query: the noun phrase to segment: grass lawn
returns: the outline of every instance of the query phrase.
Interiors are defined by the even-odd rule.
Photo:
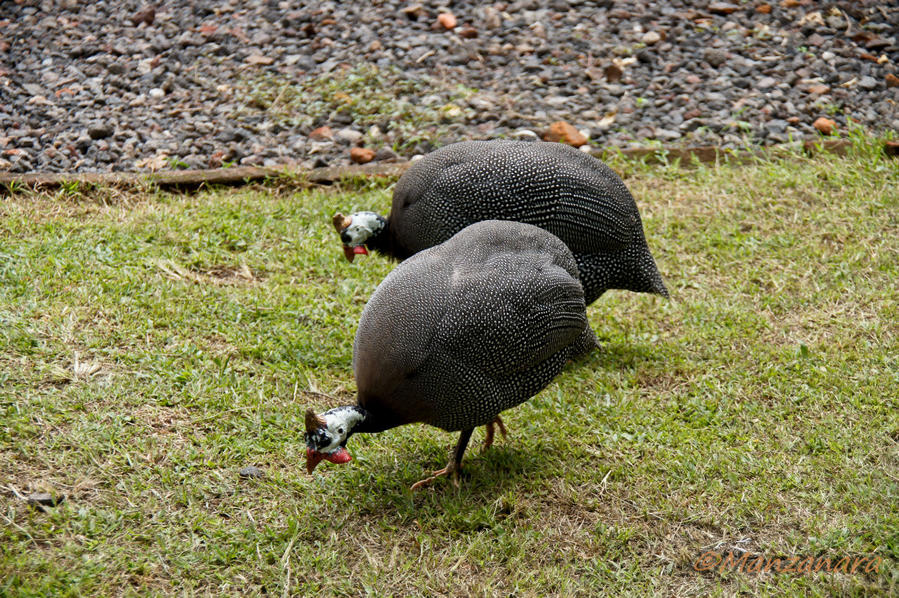
[[[899,574],[899,161],[888,161],[860,142],[849,156],[763,161],[747,166],[682,168],[616,164],[639,203],[649,241],[674,300],[612,291],[587,310],[604,348],[573,364],[535,399],[503,415],[511,435],[481,455],[476,431],[459,490],[445,481],[413,494],[409,485],[445,463],[457,436],[417,425],[350,440],[351,464],[324,464],[310,477],[304,469],[303,411],[353,399],[352,340],[364,303],[393,264],[375,255],[346,264],[329,219],[336,210],[388,209],[391,188],[381,184],[308,191],[272,186],[181,195],[164,193],[28,194],[0,198],[0,596],[77,595],[528,596],[801,594],[897,594]],[[847,572],[756,572],[724,566],[698,572],[693,565],[707,551],[775,557],[867,557],[876,567]],[[20,497],[43,491],[66,496],[56,508],[32,508]],[[263,470],[264,478],[241,478],[237,472],[250,464]]]

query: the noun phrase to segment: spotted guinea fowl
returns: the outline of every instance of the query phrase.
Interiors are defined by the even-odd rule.
[[[346,217],[338,213],[332,220],[341,237],[348,260],[369,248],[401,260],[444,241],[469,224],[488,219],[511,220],[533,224],[551,232],[564,241],[574,254],[588,305],[610,288],[660,294],[667,297],[668,293],[646,241],[639,212],[634,199],[619,177],[601,161],[569,146],[557,143],[493,140],[454,143],[432,152],[412,165],[396,184],[390,215],[386,218],[372,212],[359,212]]]
[[[337,407],[319,415],[308,409],[306,416],[307,469],[311,473],[322,459],[341,464],[350,460],[345,443],[356,432],[378,432],[418,421],[450,431],[462,431],[448,466],[412,487],[417,488],[439,475],[452,474],[455,479],[474,427],[488,425],[486,447],[492,442],[494,423],[505,433],[498,414],[529,399],[550,383],[570,357],[591,350],[597,341],[587,323],[583,292],[572,253],[557,237],[533,225],[504,221],[482,221],[464,229],[442,244],[419,253],[397,266],[378,287],[364,309],[355,338],[353,364],[357,387],[357,405]]]

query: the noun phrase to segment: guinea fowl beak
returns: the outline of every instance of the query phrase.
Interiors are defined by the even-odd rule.
[[[312,474],[317,465],[323,460],[326,460],[336,464],[341,464],[349,462],[352,458],[345,447],[340,447],[331,453],[322,453],[307,447],[307,473]]]

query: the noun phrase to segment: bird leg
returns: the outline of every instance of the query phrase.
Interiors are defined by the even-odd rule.
[[[462,430],[451,460],[446,467],[433,473],[430,477],[424,479],[417,482],[411,486],[411,490],[416,490],[432,483],[439,477],[445,475],[451,475],[454,486],[459,488],[459,475],[461,471],[461,462],[474,429]]]
[[[495,426],[498,426],[501,433],[504,439],[507,437],[507,431],[499,415],[494,420],[485,425],[486,429],[486,434],[482,451],[486,451],[493,444],[495,432]]]

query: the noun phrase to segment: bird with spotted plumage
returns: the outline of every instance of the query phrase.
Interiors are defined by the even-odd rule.
[[[474,427],[487,426],[486,448],[493,440],[495,425],[505,434],[500,413],[524,402],[548,385],[571,357],[588,352],[596,346],[596,338],[588,325],[583,292],[573,254],[558,238],[537,226],[507,221],[483,221],[467,227],[442,244],[420,252],[397,266],[380,284],[364,308],[354,341],[353,365],[357,388],[357,404],[336,407],[321,414],[306,411],[307,468],[310,474],[322,460],[345,464],[351,459],[345,445],[352,434],[379,432],[411,423],[421,423],[461,433],[448,466],[413,486],[417,489],[442,475],[452,474],[455,484]]]
[[[345,257],[350,261],[371,249],[400,261],[443,242],[473,222],[492,219],[517,221],[536,225],[556,235],[570,248],[575,257],[588,305],[610,288],[668,296],[668,292],[647,243],[636,202],[620,178],[604,162],[567,145],[556,143],[497,140],[461,142],[448,145],[420,158],[404,174],[395,187],[391,211],[387,218],[373,212],[357,212],[350,216],[334,215],[333,223],[343,241]]]

